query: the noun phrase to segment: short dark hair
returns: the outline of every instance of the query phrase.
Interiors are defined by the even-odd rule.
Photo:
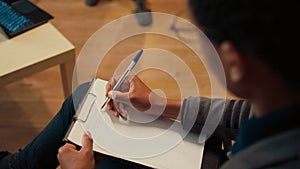
[[[200,26],[204,28],[207,36],[215,43],[220,43],[227,40],[230,41],[242,52],[248,55],[257,57],[261,60],[275,72],[280,74],[287,82],[295,87],[299,88],[300,84],[300,77],[298,73],[299,72],[300,64],[296,61],[299,56],[298,52],[300,47],[296,41],[298,38],[300,30],[296,23],[300,21],[298,9],[296,1],[292,0],[281,1],[277,0],[190,0],[189,4],[193,17]]]

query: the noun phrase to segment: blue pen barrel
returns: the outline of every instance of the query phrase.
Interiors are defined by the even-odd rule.
[[[140,58],[143,52],[143,50],[140,50],[133,59],[131,63],[126,70],[122,75],[118,81],[115,85],[112,90],[114,90],[118,89],[120,85],[121,85],[128,75],[132,69],[133,69]],[[104,102],[105,103],[101,106],[101,110],[105,105],[105,104],[109,102],[111,100],[109,99],[111,98],[107,97]]]

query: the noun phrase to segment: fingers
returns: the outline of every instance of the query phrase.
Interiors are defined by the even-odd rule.
[[[82,137],[82,147],[79,152],[92,152],[93,150],[93,138],[92,140],[91,136],[89,132],[86,132]],[[59,148],[58,153],[58,159],[61,154],[67,154],[71,152],[76,152],[77,150],[76,151],[76,146],[72,144],[66,143],[65,145]]]
[[[119,112],[118,111],[114,104],[115,104],[112,100],[108,102],[107,105],[107,110],[112,111],[113,111],[114,115],[114,116],[118,117],[119,116]]]
[[[113,88],[113,86],[118,82],[116,81],[120,78],[118,77],[113,77],[113,79],[112,77],[106,85],[106,91],[105,96],[108,97],[109,97],[109,93]],[[108,110],[113,110],[114,108],[113,101],[109,101],[111,102],[107,103],[107,106]]]
[[[65,145],[59,148],[58,153],[59,154],[65,153],[67,151],[76,150],[76,146],[72,144],[66,143]]]
[[[126,77],[125,81],[123,81],[122,85],[116,90],[124,92],[129,90],[130,85],[133,78],[137,78],[137,76],[134,76],[130,75]],[[106,86],[106,96],[108,96],[108,92],[112,90],[115,85],[120,78],[120,76],[115,76],[113,77],[109,80],[109,81]]]
[[[115,104],[123,103],[128,104],[130,104],[129,94],[130,90],[130,86],[134,84],[132,84],[133,82],[139,79],[138,78],[137,76],[128,76],[126,79],[119,88],[120,89],[112,91],[113,86],[114,86],[120,77],[118,76],[116,76],[111,79],[110,80],[106,86],[106,97],[110,97],[112,100],[108,103],[107,104],[107,109],[114,112],[114,114],[117,118],[120,114],[120,112],[117,107],[119,107],[120,106],[115,107]],[[124,113],[120,115],[124,118],[125,116],[126,118],[126,115],[124,115],[128,113]],[[132,81],[133,79],[134,81]]]
[[[69,154],[73,152],[74,152],[78,151],[76,150],[76,146],[75,146],[72,144],[66,143],[66,144],[58,149],[58,152],[57,157],[59,161],[63,158],[64,154]]]
[[[80,151],[81,152],[85,151],[88,152],[92,152],[93,150],[93,140],[90,133],[88,132],[86,132],[82,137],[82,147]]]
[[[120,103],[119,107],[120,111],[120,113],[119,113],[122,118],[126,120],[127,120],[127,115],[128,113],[126,109],[125,110],[125,105],[121,103]]]
[[[108,92],[112,90],[113,86],[116,84],[117,80],[119,77],[114,77],[110,79],[106,85],[106,91],[105,96],[107,97],[108,96]]]
[[[109,83],[107,83],[106,86],[106,91],[105,96],[108,97],[108,92],[111,91],[112,87],[113,86]]]
[[[110,97],[113,101],[118,102],[124,103],[126,104],[130,103],[129,97],[129,93],[127,92],[123,93],[118,91],[111,91],[108,93],[108,97]]]
[[[89,133],[85,133],[82,138],[82,146],[80,151],[76,150],[75,146],[71,144],[66,144],[60,148],[59,148],[57,157],[60,164],[61,168],[66,169],[84,168],[85,169],[93,169],[95,168],[95,164],[93,148],[93,141]]]
[[[111,99],[107,104],[107,109],[109,110],[113,110],[114,107],[113,102]]]

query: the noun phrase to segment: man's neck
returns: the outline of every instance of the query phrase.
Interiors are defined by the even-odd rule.
[[[276,86],[273,85],[266,89],[262,89],[265,91],[257,92],[258,94],[250,100],[252,103],[255,110],[255,117],[260,117],[268,114],[275,111],[299,104],[300,105],[299,91],[294,91],[286,88],[282,89],[283,88],[277,88],[276,90]]]

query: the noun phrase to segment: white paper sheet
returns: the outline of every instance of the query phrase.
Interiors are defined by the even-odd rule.
[[[145,124],[134,123],[112,116],[112,112],[101,111],[100,107],[104,100],[105,86],[107,82],[100,79],[97,79],[91,89],[84,102],[79,116],[68,136],[68,140],[76,144],[81,145],[81,139],[84,131],[89,131],[94,139],[94,150],[101,153],[113,156],[148,166],[155,168],[168,169],[197,169],[201,168],[201,164],[204,147],[204,144],[198,144],[198,136],[192,133],[187,134],[182,128],[180,122],[166,119],[158,119],[153,122]]]

